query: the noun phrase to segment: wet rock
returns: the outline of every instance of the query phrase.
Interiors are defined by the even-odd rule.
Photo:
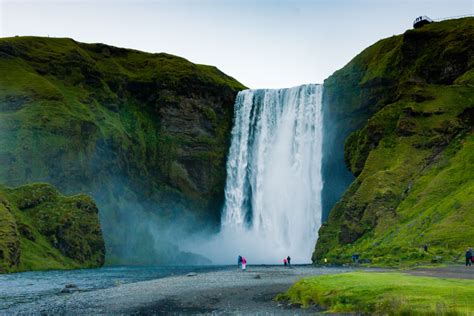
[[[185,275],[188,277],[192,277],[197,276],[197,273],[193,272],[191,272]]]
[[[72,284],[72,283],[70,284],[66,284],[62,290],[61,289],[60,293],[67,293],[65,294],[76,292],[74,291],[79,291],[79,289],[76,284]]]
[[[75,291],[73,290],[75,289],[68,288],[64,288],[59,292],[65,294],[69,294]]]
[[[31,100],[32,99],[28,96],[7,95],[1,99],[0,100],[0,112],[12,112],[17,111],[21,109],[27,105]]]
[[[261,277],[258,273],[254,278],[255,279],[261,279]]]
[[[32,228],[27,225],[23,223],[20,223],[16,226],[18,226],[18,229],[19,233],[27,239],[31,241],[36,241],[36,237],[34,235],[32,231]]]
[[[409,181],[408,185],[405,190],[404,193],[407,194],[410,192],[413,186],[413,181]]]
[[[398,136],[410,136],[416,134],[419,128],[416,119],[409,117],[401,117],[398,122],[396,128],[396,132]]]

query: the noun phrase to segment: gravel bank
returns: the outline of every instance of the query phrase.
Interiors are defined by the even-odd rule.
[[[61,294],[38,303],[26,303],[17,305],[6,311],[8,313],[29,313],[36,312],[40,313],[79,314],[167,314],[265,314],[291,314],[318,313],[316,309],[303,310],[295,307],[284,306],[272,301],[275,295],[286,290],[299,279],[306,276],[347,272],[351,269],[343,268],[320,268],[309,266],[297,266],[289,268],[270,266],[250,266],[245,273],[235,268],[230,268],[226,270],[199,274],[192,276],[178,276],[149,281],[120,285],[112,288],[87,292],[76,292],[68,294]]]

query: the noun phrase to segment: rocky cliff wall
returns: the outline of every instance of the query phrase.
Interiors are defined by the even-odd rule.
[[[350,261],[352,254],[357,253],[375,263],[393,265],[445,260],[456,262],[474,235],[471,225],[474,219],[474,156],[473,145],[474,81],[473,76],[474,18],[466,18],[435,23],[378,42],[365,50],[344,67],[325,81],[325,94],[326,110],[335,126],[332,137],[334,143],[326,146],[326,151],[342,160],[341,146],[344,140],[344,160],[355,179],[332,209],[327,222],[321,228],[313,258],[313,262],[322,262],[326,257],[331,262],[341,263]],[[419,250],[426,244],[430,244],[429,253]]]
[[[0,38],[0,165],[0,182],[10,185],[18,185],[31,182],[50,182],[65,193],[84,192],[91,194],[99,205],[110,262],[153,263],[175,260],[171,254],[164,257],[163,253],[178,253],[171,240],[176,241],[181,235],[194,230],[216,229],[219,223],[225,179],[225,165],[235,96],[244,86],[214,67],[194,64],[182,58],[166,54],[151,54],[99,44],[82,44],[70,39],[28,37]]]

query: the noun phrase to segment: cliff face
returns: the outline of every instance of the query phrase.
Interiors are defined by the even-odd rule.
[[[338,128],[334,128],[333,142],[324,149],[342,161],[341,142],[345,140],[344,153],[346,164],[356,178],[331,211],[327,222],[321,228],[312,261],[321,262],[326,257],[331,262],[348,262],[354,252],[375,263],[392,264],[429,261],[456,260],[474,237],[472,226],[474,222],[474,69],[474,18],[467,18],[434,23],[378,42],[364,51],[325,81],[325,94],[326,114]],[[425,244],[431,245],[427,254],[419,249]]]
[[[166,54],[151,54],[99,44],[82,44],[69,39],[20,37],[0,39],[0,164],[0,182],[10,185],[42,181],[50,182],[66,193],[89,192],[98,203],[103,227],[111,261],[156,263],[164,262],[159,249],[169,252],[174,247],[167,241],[175,239],[170,224],[175,224],[189,231],[197,227],[214,229],[219,220],[225,181],[225,161],[232,122],[234,98],[243,86],[214,67],[193,64],[184,59]],[[162,231],[170,236],[154,236],[156,231]]]
[[[104,264],[105,248],[100,226],[97,207],[91,198],[85,195],[80,195],[65,197],[59,194],[54,187],[46,184],[32,184],[13,189],[0,187],[0,273],[33,270],[83,268],[99,267]]]

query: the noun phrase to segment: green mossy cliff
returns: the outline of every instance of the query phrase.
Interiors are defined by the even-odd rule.
[[[105,257],[105,246],[99,222],[98,210],[93,200],[85,195],[78,195],[67,197],[60,195],[55,188],[47,184],[31,184],[12,189],[0,186],[0,273],[34,270],[84,268],[99,267],[103,265]]]
[[[185,230],[215,228],[219,221],[225,181],[225,167],[235,96],[244,86],[214,67],[194,64],[182,58],[162,53],[153,54],[99,44],[84,44],[65,38],[14,37],[0,39],[0,165],[0,182],[11,186],[34,182],[50,182],[65,193],[84,192],[91,194],[99,205],[101,220],[111,262],[148,263],[163,263],[163,257],[173,261],[172,255],[161,256],[160,248],[169,253],[173,252],[169,240],[177,240],[169,226],[173,223]],[[152,235],[166,229],[167,237]]]
[[[474,44],[474,17],[434,23],[378,42],[365,50],[344,67],[326,80],[324,100],[328,117],[338,126],[344,126],[339,139],[345,139],[345,162],[356,178],[330,213],[327,221],[319,231],[319,238],[312,259],[317,264],[327,258],[332,263],[350,262],[352,254],[356,253],[376,264],[393,265],[462,260],[463,249],[474,242]],[[428,253],[421,249],[424,244],[430,244]]]

